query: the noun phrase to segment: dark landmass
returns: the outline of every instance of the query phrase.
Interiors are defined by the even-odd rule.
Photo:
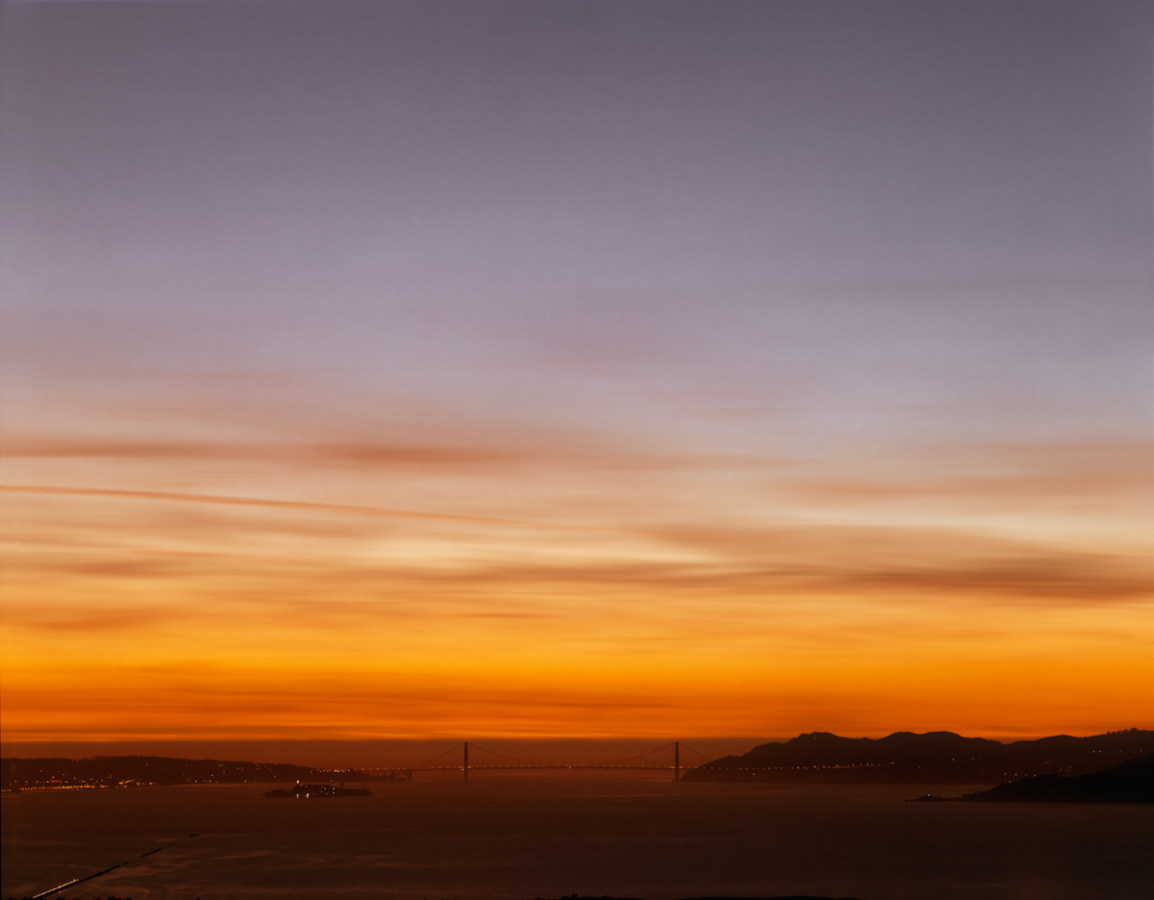
[[[200,760],[145,756],[98,756],[79,760],[60,758],[5,758],[0,761],[0,785],[7,791],[44,788],[89,787],[121,787],[205,783],[260,783],[333,780],[368,781],[370,776],[357,770],[326,770],[288,764],[273,764],[242,761]]]
[[[1016,781],[1003,784],[986,791],[963,795],[960,800],[972,802],[1149,803],[1154,803],[1154,753],[1146,755],[1097,772],[1069,776],[1050,774],[1032,776]]]
[[[1154,732],[1134,729],[1081,738],[1063,735],[1006,744],[987,739],[963,737],[947,731],[922,734],[899,732],[880,739],[852,739],[826,733],[804,734],[787,742],[764,744],[743,755],[724,757],[682,774],[683,781],[720,781],[782,783],[933,783],[998,784],[1036,775],[1080,775],[1154,752]]]

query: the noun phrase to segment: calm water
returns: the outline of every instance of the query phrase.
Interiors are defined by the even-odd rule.
[[[919,804],[902,802],[927,788],[690,785],[598,775],[530,777],[478,773],[472,783],[372,784],[373,798],[306,801],[264,799],[265,786],[187,786],[115,791],[35,792],[3,796],[3,897],[29,895],[122,862],[130,864],[65,892],[67,898],[116,895],[135,898],[323,898],[537,898],[578,894],[638,897],[653,900],[695,896],[811,894],[879,900],[972,898],[1148,900],[1154,893],[1154,807]],[[954,795],[973,788],[933,788]],[[141,858],[141,853],[172,843],[160,852]]]

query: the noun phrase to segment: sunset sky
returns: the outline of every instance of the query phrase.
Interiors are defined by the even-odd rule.
[[[821,729],[856,736],[944,729],[998,738],[1154,726],[1154,272],[1151,217],[1154,7],[1146,2],[586,2],[268,2],[7,0],[0,16],[0,241],[2,248],[2,731],[5,754],[25,743],[785,735]]]

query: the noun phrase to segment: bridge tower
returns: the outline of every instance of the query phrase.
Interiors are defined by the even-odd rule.
[[[674,741],[674,783],[680,783],[680,771],[679,748],[679,741]]]
[[[464,782],[469,782],[469,745],[466,740],[463,744],[463,774]]]

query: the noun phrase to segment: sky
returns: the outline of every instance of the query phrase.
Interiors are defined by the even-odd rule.
[[[950,730],[1000,739],[1154,726],[1154,453],[1153,9],[1145,2],[583,2],[7,0],[0,10],[0,239],[2,258],[0,533],[3,556],[0,711],[5,752],[35,743],[635,738]]]

